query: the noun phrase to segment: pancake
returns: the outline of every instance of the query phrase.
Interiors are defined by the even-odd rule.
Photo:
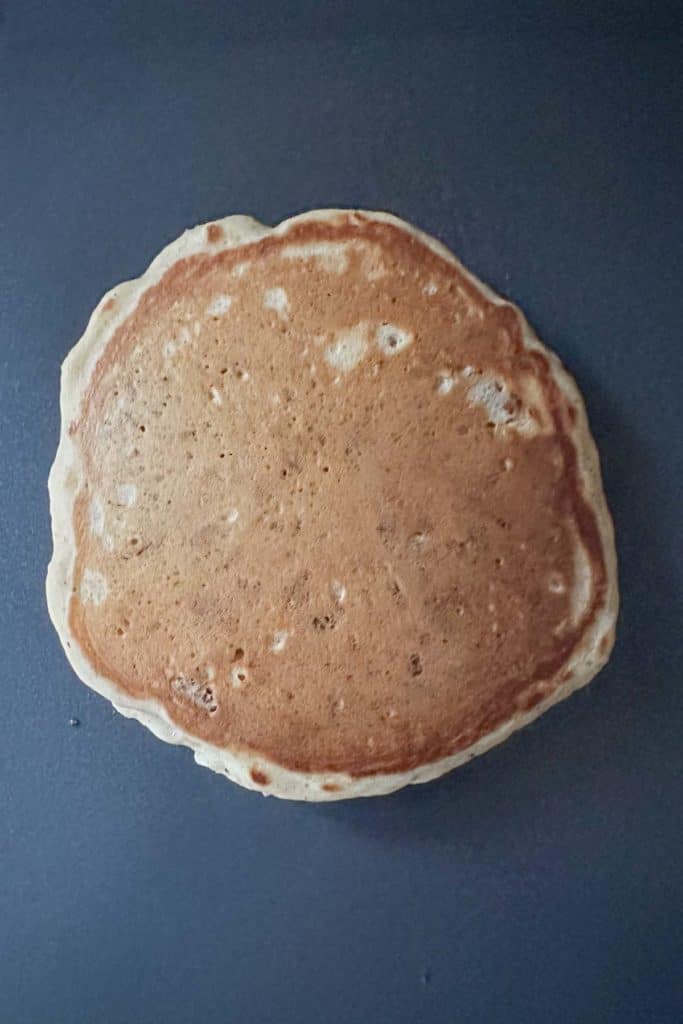
[[[618,598],[613,532],[583,403],[574,381],[534,334],[520,311],[477,280],[438,242],[389,214],[328,210],[299,215],[271,229],[240,215],[194,228],[163,250],[140,279],[122,284],[104,296],[62,369],[62,435],[49,483],[54,545],[47,581],[48,609],[73,667],[83,681],[165,741],[189,745],[198,762],[249,788],[290,799],[325,800],[380,794],[437,777],[497,743],[590,680],[607,660],[613,644]]]

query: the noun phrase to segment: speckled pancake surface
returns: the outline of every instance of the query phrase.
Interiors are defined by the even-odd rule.
[[[49,609],[71,662],[83,680],[164,739],[192,746],[198,761],[249,787],[287,797],[319,800],[381,793],[437,776],[497,742],[590,679],[606,661],[613,643],[618,594],[613,539],[595,452],[578,390],[557,359],[535,338],[519,310],[479,283],[438,243],[388,214],[317,210],[269,229],[246,217],[234,217],[193,229],[161,253],[141,279],[118,286],[103,299],[62,371],[62,438],[50,481],[55,551],[48,574]]]

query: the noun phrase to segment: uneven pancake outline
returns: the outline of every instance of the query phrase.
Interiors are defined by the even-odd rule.
[[[55,551],[48,573],[48,606],[68,655],[80,678],[162,738],[192,746],[197,760],[252,788],[282,796],[317,800],[378,793],[435,777],[494,744],[593,677],[610,654],[617,608],[616,567],[611,522],[580,394],[557,358],[536,339],[519,310],[483,286],[438,243],[389,214],[315,210],[271,229],[240,216],[195,228],[163,251],[142,277],[105,295],[62,371],[62,437],[49,482]]]

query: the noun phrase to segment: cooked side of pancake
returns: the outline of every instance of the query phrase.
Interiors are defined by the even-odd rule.
[[[49,481],[54,544],[47,582],[49,611],[74,669],[86,683],[164,740],[191,746],[197,761],[248,787],[283,797],[320,800],[379,794],[432,779],[496,744],[596,675],[612,649],[618,599],[613,532],[581,396],[559,361],[534,335],[521,312],[475,279],[442,245],[389,214],[315,210],[271,229],[239,215],[195,228],[167,247],[140,279],[115,287],[101,302],[62,369],[62,437]]]

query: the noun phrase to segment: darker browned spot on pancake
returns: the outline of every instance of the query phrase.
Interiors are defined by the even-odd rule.
[[[217,243],[222,239],[224,234],[223,229],[220,225],[213,223],[208,225],[206,230],[207,238],[210,243]]]
[[[115,297],[111,297],[103,304],[103,311],[107,312],[111,312],[115,308],[116,302]]]
[[[250,771],[250,775],[253,781],[258,785],[262,785],[264,786],[269,785],[270,779],[267,774],[260,770],[253,767]]]
[[[521,315],[510,305],[490,302],[455,266],[394,225],[340,214],[332,223],[304,221],[247,245],[182,259],[142,295],[135,310],[114,334],[96,367],[79,421],[70,427],[83,453],[88,485],[73,509],[78,551],[74,580],[77,590],[87,567],[108,580],[108,598],[100,605],[72,600],[69,625],[95,669],[137,700],[154,696],[185,731],[220,748],[250,750],[294,770],[344,772],[357,776],[409,770],[470,746],[525,708],[533,708],[570,678],[563,670],[605,603],[607,572],[595,510],[584,497],[574,440],[566,430],[573,411],[544,353],[524,348]],[[522,397],[525,378],[534,382],[537,433],[532,439],[496,429],[483,409],[469,404],[465,368],[512,380],[512,394]],[[405,350],[386,356],[369,338],[364,362],[337,381],[324,356],[325,336],[365,321],[409,327],[416,337]],[[351,251],[348,271],[337,275],[314,258],[301,263],[281,257],[284,246],[359,241],[378,250],[383,276],[370,278],[360,253]],[[549,595],[546,582],[552,572],[573,580],[574,536],[578,535],[591,567],[592,597],[580,621],[571,625],[570,592]],[[167,678],[171,670],[210,680],[218,710],[206,716],[188,699],[171,701],[148,681]],[[108,499],[105,528],[114,539],[111,553],[91,530],[91,499],[97,493]],[[263,292],[277,286],[287,290],[289,319],[264,315]],[[138,504],[122,511],[115,503],[114,486],[137,483]],[[214,297],[226,294],[233,300],[227,316],[204,316]],[[114,637],[111,620],[136,609],[125,638]],[[124,558],[130,536],[151,544],[142,558]],[[447,369],[457,382],[447,395],[436,394],[438,374]],[[423,286],[433,278],[440,282],[438,294],[426,299]],[[343,605],[333,599],[335,579],[347,589]],[[287,645],[273,654],[273,637],[284,629]],[[243,679],[231,674],[248,650]],[[252,780],[267,786],[263,771],[252,769]],[[238,264],[249,265],[248,276],[232,274]],[[417,547],[410,538],[430,535]]]
[[[410,655],[410,666],[411,674],[416,677],[421,675],[423,671],[423,668],[420,656],[417,652]]]
[[[341,788],[339,785],[332,783],[325,783],[322,787],[323,791],[331,793],[339,792]]]

